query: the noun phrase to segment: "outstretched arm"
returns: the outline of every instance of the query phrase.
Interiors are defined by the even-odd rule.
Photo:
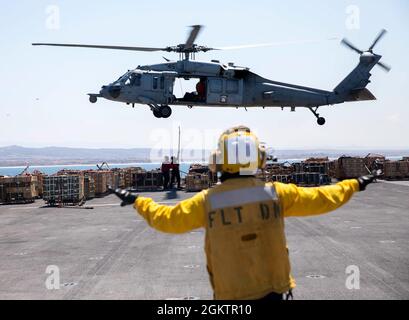
[[[348,180],[345,180],[334,185],[328,186],[308,188],[300,187],[290,184],[275,183],[275,188],[281,203],[282,212],[284,217],[295,216],[306,216],[323,214],[336,209],[349,201],[349,200],[355,192],[360,190],[360,184],[357,179],[352,179]]]
[[[134,203],[134,208],[143,216],[150,226],[160,231],[170,233],[182,233],[205,226],[204,194],[201,192],[191,198],[184,200],[173,206],[162,205],[155,202],[150,198],[138,197]]]

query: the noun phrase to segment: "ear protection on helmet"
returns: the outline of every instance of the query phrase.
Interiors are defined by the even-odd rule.
[[[211,153],[209,161],[209,169],[213,172],[220,172],[237,173],[248,170],[251,172],[252,170],[265,168],[267,157],[266,151],[264,146],[260,145],[258,138],[254,135],[248,127],[244,126],[236,126],[224,131],[220,137],[218,143],[218,149]],[[229,163],[228,155],[228,142],[231,138],[236,144],[237,139],[244,136],[251,139],[254,143],[252,147],[257,149],[257,159],[255,159],[246,164],[236,163]]]

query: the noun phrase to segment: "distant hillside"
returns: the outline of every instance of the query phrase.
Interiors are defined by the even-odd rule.
[[[0,147],[0,166],[22,166],[27,164],[34,165],[85,164],[95,164],[105,161],[109,163],[153,162],[159,162],[166,155],[171,155],[172,151],[166,150],[162,151],[146,148],[119,149],[107,148],[98,149],[55,147],[33,148],[29,148],[18,146],[8,146],[6,147]],[[304,159],[308,157],[322,157],[327,156],[331,158],[336,158],[342,155],[359,156],[364,156],[371,152],[385,155],[387,157],[392,157],[409,156],[409,149],[399,150],[365,149],[360,150],[334,149],[311,150],[293,149],[280,149],[275,151],[274,155],[279,159]],[[183,150],[181,159],[185,161],[208,161],[209,150]],[[173,151],[173,155],[177,152]]]
[[[79,163],[83,164],[88,163],[96,163],[104,161],[111,162],[149,162],[150,154],[151,149],[145,148],[123,149],[97,149],[75,148],[56,147],[34,148],[28,148],[17,146],[0,147],[0,165],[4,166],[15,165],[22,165],[29,163],[32,165],[55,164],[66,164],[70,163],[74,164]]]

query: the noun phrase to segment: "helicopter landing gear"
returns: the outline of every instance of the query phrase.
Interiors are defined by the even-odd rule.
[[[164,106],[151,106],[151,111],[152,109],[153,115],[157,118],[168,118],[170,117],[172,113],[172,109],[168,106],[166,105],[162,105]]]
[[[319,114],[318,112],[317,114],[318,107],[314,107],[316,108],[314,110],[313,107],[308,107],[308,108],[314,115],[317,119],[317,124],[321,126],[325,124],[326,121],[324,117],[320,117]]]
[[[172,110],[169,106],[165,105],[159,108],[159,112],[161,113],[161,117],[164,118],[169,118],[171,116],[172,112]]]
[[[154,109],[153,111],[153,115],[157,118],[161,118],[161,114],[159,110]]]
[[[97,96],[93,95],[90,95],[89,97],[89,101],[92,103],[96,103],[97,101]]]

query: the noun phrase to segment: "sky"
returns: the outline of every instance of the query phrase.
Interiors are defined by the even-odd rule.
[[[43,1],[4,1],[0,15],[0,43],[1,49],[0,72],[0,146],[17,145],[29,147],[57,146],[99,148],[167,147],[176,143],[178,125],[182,131],[182,148],[213,148],[221,131],[233,125],[244,124],[253,129],[263,142],[274,148],[409,148],[409,62],[407,58],[409,50],[409,2],[405,0],[377,1],[356,0],[346,1],[263,1],[185,1],[143,0],[103,1],[99,0]],[[358,63],[359,56],[338,43],[344,36],[361,49],[366,49],[383,27],[389,31],[375,48],[374,52],[383,56],[382,61],[392,66],[391,72],[386,73],[378,67],[374,67],[368,89],[377,97],[377,101],[348,103],[320,108],[320,113],[328,122],[323,126],[318,126],[311,112],[303,108],[293,112],[276,108],[235,109],[229,108],[188,108],[175,105],[170,119],[156,119],[146,105],[136,105],[134,109],[126,105],[101,99],[95,104],[89,103],[87,93],[98,93],[101,86],[116,80],[120,75],[137,66],[164,62],[162,56],[177,60],[177,54],[158,52],[153,53],[71,48],[33,47],[31,42],[57,42],[161,47],[185,42],[190,25],[199,24],[206,26],[195,43],[210,46],[226,46],[272,42],[323,40],[315,43],[303,43],[261,48],[211,52],[197,55],[196,60],[207,61],[217,59],[226,63],[231,61],[269,79],[329,90],[333,89]],[[325,40],[334,36],[339,40]]]

